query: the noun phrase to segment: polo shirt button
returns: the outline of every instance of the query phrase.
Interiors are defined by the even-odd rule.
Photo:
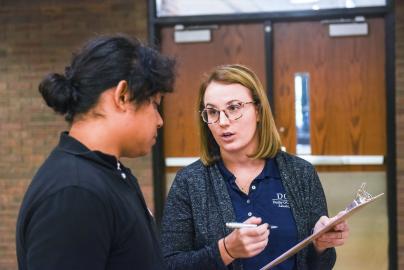
[[[248,198],[246,202],[247,202],[248,205],[250,202],[250,200]]]
[[[253,184],[251,188],[254,190],[256,189],[256,186],[254,185]]]
[[[251,217],[252,215],[252,213],[250,212],[248,212],[248,216]]]
[[[125,173],[121,173],[121,177],[124,179],[126,179],[126,174]]]

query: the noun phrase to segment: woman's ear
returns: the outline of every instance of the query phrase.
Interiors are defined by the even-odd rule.
[[[257,104],[255,107],[256,117],[256,121],[257,123],[260,122],[261,111],[262,109],[260,105],[261,104]]]
[[[121,80],[116,87],[114,91],[114,95],[113,96],[115,105],[120,109],[124,111],[126,110],[126,105],[130,98],[128,89],[128,85],[126,80]]]

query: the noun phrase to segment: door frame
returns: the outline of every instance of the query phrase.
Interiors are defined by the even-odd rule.
[[[155,0],[148,0],[148,31],[149,43],[159,48],[161,37],[160,32],[162,27],[172,26],[176,24],[195,25],[234,23],[260,22],[267,26],[272,27],[272,22],[286,22],[310,20],[317,20],[345,18],[352,18],[356,16],[375,17],[383,17],[385,24],[385,49],[386,63],[385,67],[386,89],[386,132],[387,146],[386,161],[387,179],[389,243],[388,250],[389,270],[398,270],[397,209],[396,183],[397,179],[396,166],[396,146],[395,95],[395,31],[394,0],[386,0],[386,7],[375,7],[344,9],[315,10],[284,12],[271,12],[247,14],[206,15],[192,16],[157,17]],[[158,130],[158,138],[152,152],[153,191],[156,222],[160,224],[163,212],[165,197],[165,162],[163,132],[164,127]],[[265,31],[265,43],[267,92],[273,110],[274,110],[273,93],[273,46],[272,31]]]

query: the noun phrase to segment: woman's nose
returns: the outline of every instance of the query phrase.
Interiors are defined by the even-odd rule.
[[[224,110],[222,110],[221,112],[220,110],[219,119],[219,125],[228,125],[229,123],[229,119]]]

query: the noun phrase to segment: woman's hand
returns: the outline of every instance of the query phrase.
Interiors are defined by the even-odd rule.
[[[325,249],[329,248],[344,245],[349,236],[349,227],[347,221],[343,221],[334,226],[333,230],[329,231],[313,241],[313,244],[318,254],[322,253]],[[318,220],[314,228],[314,233],[318,231],[337,218],[345,212],[341,211],[336,217],[330,218],[323,216]]]
[[[248,219],[243,223],[255,224],[260,225],[254,228],[246,228],[236,229],[231,233],[224,238],[219,240],[219,247],[221,255],[223,260],[226,265],[236,258],[245,258],[252,257],[260,253],[267,246],[268,242],[269,231],[267,223],[261,224],[262,218],[252,217]]]

